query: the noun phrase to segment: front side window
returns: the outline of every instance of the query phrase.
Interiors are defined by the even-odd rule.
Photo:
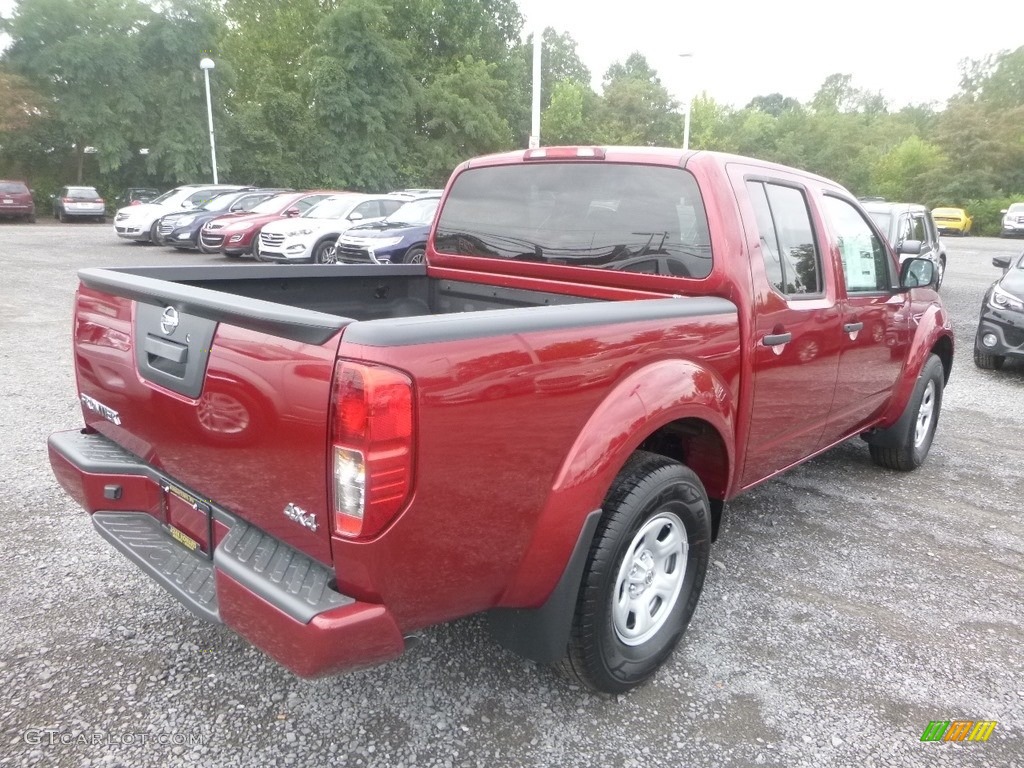
[[[816,245],[809,211],[803,192],[796,188],[774,183],[750,180],[746,184],[755,211],[760,238],[762,255],[769,282],[785,296],[816,295],[823,291],[820,256]]]
[[[840,250],[847,290],[849,293],[862,292],[878,292],[891,290],[892,284],[887,249],[855,207],[844,200],[830,196],[825,196],[825,208]]]
[[[708,224],[698,186],[692,175],[681,168],[594,162],[537,162],[469,169],[457,176],[438,220],[435,244],[440,252],[486,258],[574,266],[692,278],[705,278],[712,270],[712,254]]]

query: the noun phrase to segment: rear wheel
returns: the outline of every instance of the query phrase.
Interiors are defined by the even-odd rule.
[[[687,627],[701,593],[709,557],[711,534],[710,506],[702,484],[693,471],[679,463],[659,455],[639,451],[633,454],[614,482],[603,505],[604,513],[590,550],[576,606],[566,658],[561,663],[561,671],[594,690],[607,693],[622,693],[648,680],[672,653]]]
[[[61,223],[65,223],[69,220],[63,208],[58,208],[58,218]]]

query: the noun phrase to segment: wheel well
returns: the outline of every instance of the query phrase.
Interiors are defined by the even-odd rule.
[[[951,373],[953,358],[953,352],[952,343],[947,337],[943,337],[937,340],[931,351],[938,356],[942,364],[944,372],[944,381],[948,383]]]
[[[725,442],[715,428],[707,422],[700,419],[691,418],[678,420],[665,425],[647,437],[637,448],[676,460],[686,465],[696,473],[709,496],[713,520],[713,540],[717,538],[729,477],[729,457]]]

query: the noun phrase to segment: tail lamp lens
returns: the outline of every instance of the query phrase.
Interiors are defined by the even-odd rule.
[[[335,370],[332,404],[333,417],[331,449],[334,529],[337,534],[350,537],[368,537],[380,532],[402,509],[411,491],[412,473],[412,382],[404,373],[390,368],[339,361]]]

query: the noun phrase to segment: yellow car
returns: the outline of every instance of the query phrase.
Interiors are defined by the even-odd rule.
[[[941,234],[956,234],[962,236],[969,236],[972,223],[972,219],[964,209],[958,208],[944,208],[932,209],[931,214],[936,226]]]

